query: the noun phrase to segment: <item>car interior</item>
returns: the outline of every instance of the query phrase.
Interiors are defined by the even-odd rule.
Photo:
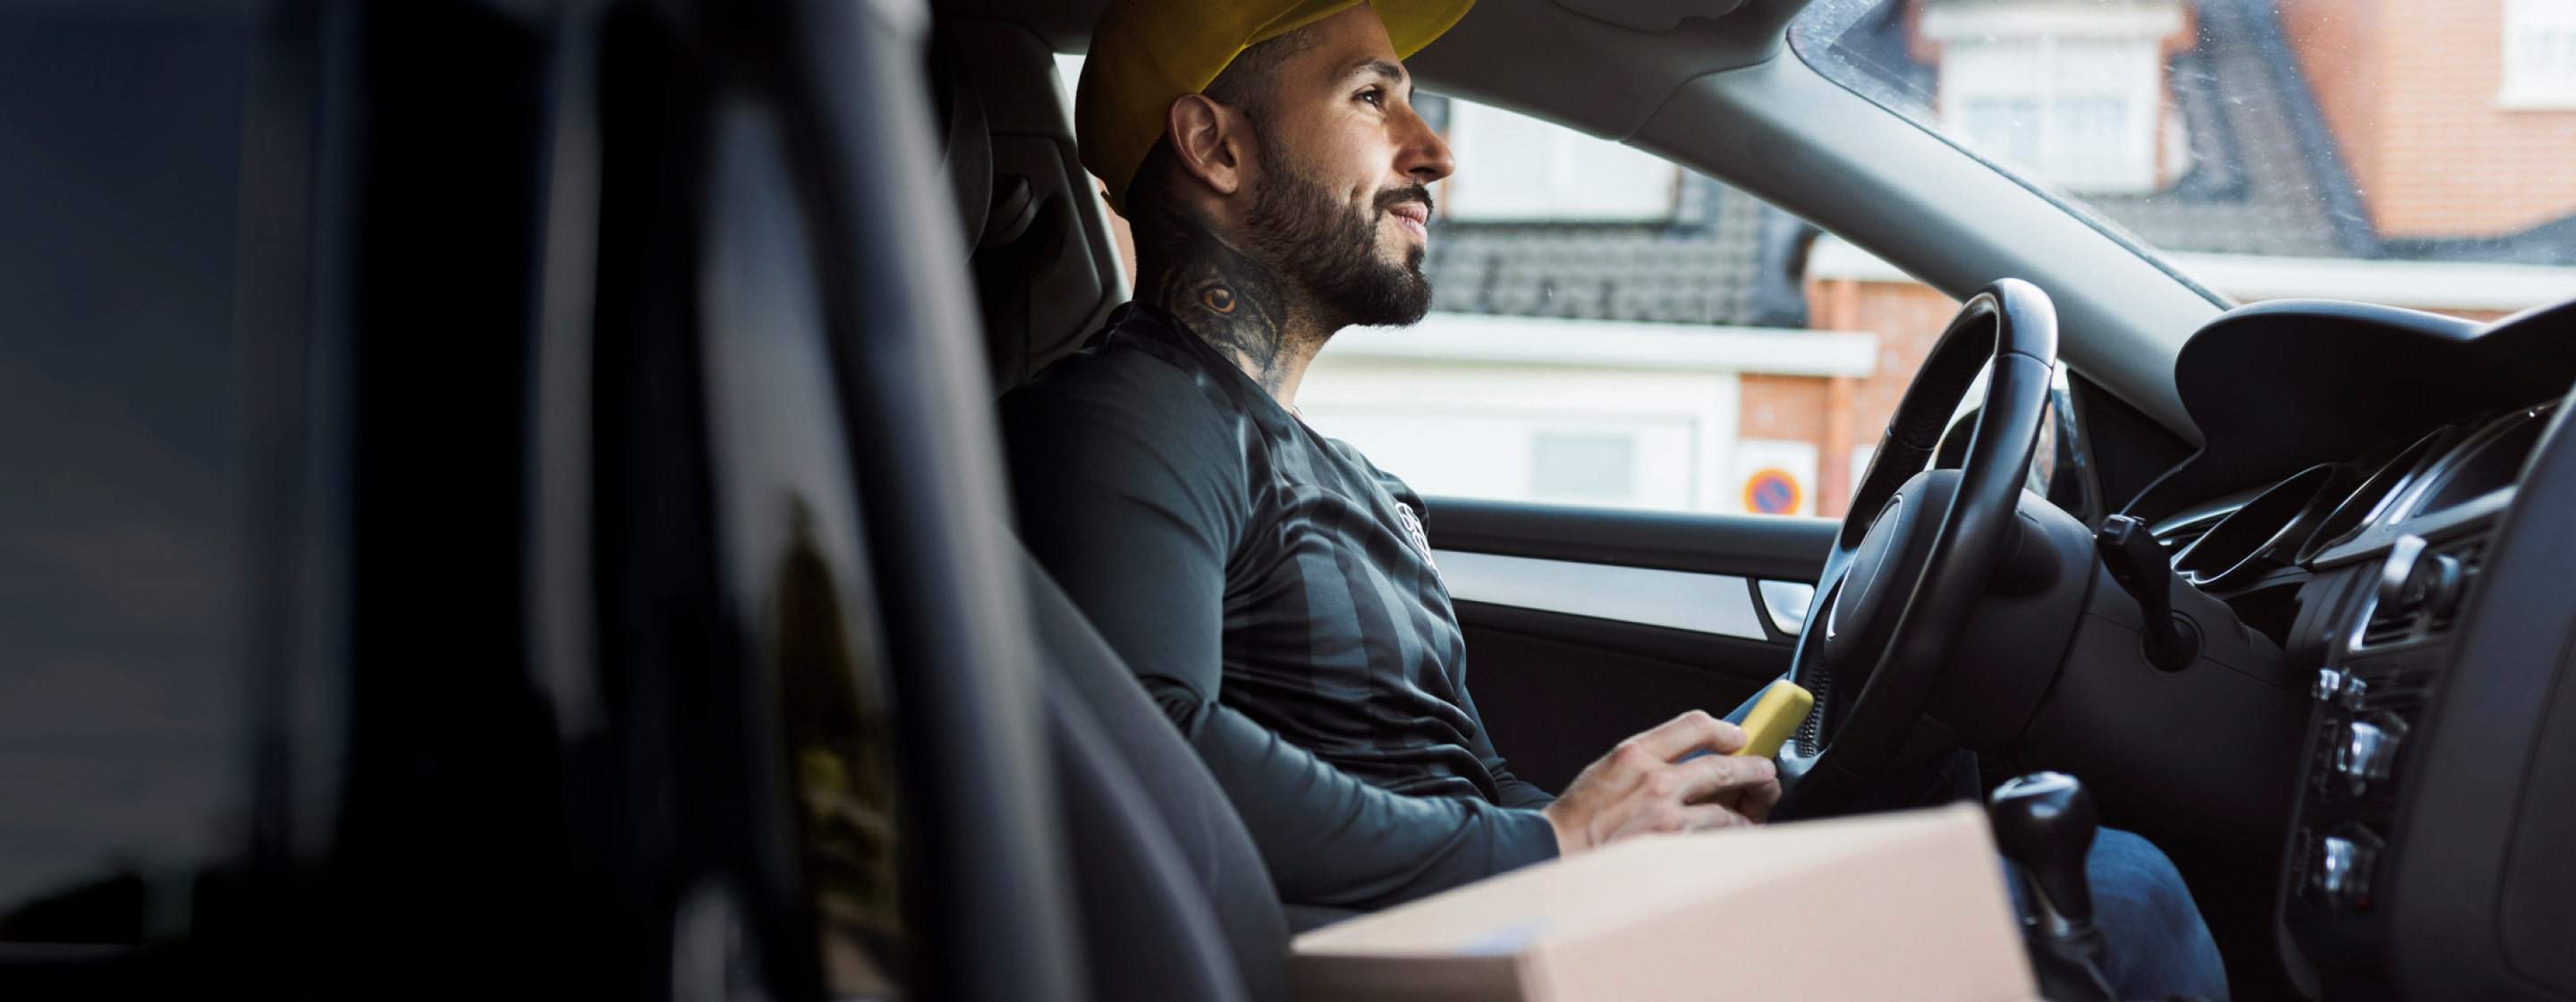
[[[1102,0],[233,3],[197,7],[119,0],[0,14],[12,110],[62,163],[156,162],[188,184],[42,188],[1,217],[0,301],[50,303],[8,340],[4,442],[34,472],[94,468],[97,488],[27,503],[31,525],[116,494],[192,509],[230,581],[219,624],[181,638],[225,667],[209,789],[237,789],[238,829],[186,861],[0,902],[0,985],[119,996],[221,985],[279,995],[448,994],[496,984],[523,996],[1288,999],[1290,937],[1350,914],[1280,900],[1225,792],[1011,531],[991,402],[1088,338],[1130,293],[1110,214],[1078,160],[1057,54],[1081,52]],[[2562,402],[2576,376],[2576,302],[2481,324],[2357,302],[2289,301],[2234,307],[2127,238],[1818,73],[1788,45],[1801,0],[1489,0],[1407,65],[1421,85],[1652,150],[1772,202],[1964,302],[1890,423],[1843,522],[1428,498],[1431,545],[1537,574],[1600,567],[1685,575],[1743,609],[1727,630],[1460,599],[1481,709],[1519,775],[1554,790],[1616,741],[1692,707],[1721,712],[1788,676],[1820,699],[1781,757],[1784,823],[1948,800],[1916,781],[1935,762],[1972,754],[1984,786],[2040,768],[2081,777],[2104,814],[2172,855],[2217,936],[2237,999],[2576,999],[2576,870],[2556,854],[2575,829],[2576,695],[2569,678],[2576,457]],[[153,421],[222,429],[186,462],[80,415],[81,392],[154,399]],[[80,797],[55,790],[7,809],[79,817]],[[226,332],[196,355],[166,350],[187,329]],[[1777,601],[1773,585],[1811,586],[1812,606]],[[168,311],[132,309],[136,288],[160,289]]]

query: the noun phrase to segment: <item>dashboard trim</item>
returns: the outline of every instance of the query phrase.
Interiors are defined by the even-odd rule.
[[[2400,522],[2422,513],[2417,509],[2430,494],[2492,442],[2505,436],[2525,421],[2541,415],[2543,407],[2523,407],[2485,416],[2435,457],[2405,489],[2389,521]]]
[[[2220,592],[2262,577],[2265,572],[2289,562],[2289,555],[2276,552],[2288,540],[2320,521],[2319,502],[2332,494],[2345,479],[2340,468],[2333,463],[2313,465],[2275,483],[2213,524],[2195,540],[2173,556],[2172,565],[2182,579],[2206,591]],[[2236,519],[2272,513],[2266,506],[2289,507],[2287,516],[2249,548],[2233,556],[2224,567],[2204,571],[2186,567]]]
[[[2439,541],[2479,525],[2490,523],[2512,505],[2518,489],[2508,486],[2432,515],[2376,527],[2351,541],[2316,556],[2310,564],[2319,572],[2383,556],[2401,535],[2412,534]]]
[[[2403,519],[2429,514],[2424,508],[2467,468],[2484,459],[2487,452],[2527,428],[2538,428],[2545,431],[2555,406],[2555,402],[2514,409],[2494,416],[2483,422],[2476,432],[2459,443],[2443,456],[2440,464],[2425,471],[2397,517]],[[2504,482],[2508,484],[2518,483],[2531,458],[2528,451],[2516,465],[2513,475]],[[2540,444],[2536,436],[2529,448],[2536,450]]]
[[[2399,508],[2400,499],[2420,480],[2420,474],[2451,445],[2450,427],[2443,427],[2419,436],[2372,471],[2320,520],[2317,534],[2301,545],[2292,562],[2302,565],[2342,541],[2355,538],[2390,519]],[[2384,478],[2393,479],[2352,526],[2330,537],[2323,534],[2354,502],[2382,484]]]

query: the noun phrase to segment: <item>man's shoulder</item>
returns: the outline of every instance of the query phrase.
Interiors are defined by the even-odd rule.
[[[1236,415],[1218,384],[1184,358],[1131,336],[1108,336],[1048,365],[1028,382],[1003,395],[1000,405],[1007,433],[1031,432],[1069,422],[1134,424],[1177,432],[1229,426]]]
[[[1241,485],[1248,444],[1248,419],[1221,382],[1176,347],[1137,332],[1114,332],[1049,365],[1029,382],[1005,394],[998,407],[1015,477],[1060,477],[1078,467],[1091,474],[1111,473],[1121,478],[1171,474],[1215,488],[1220,482]]]
[[[1343,439],[1326,439],[1329,447],[1343,459],[1376,483],[1398,502],[1410,509],[1420,509],[1423,505],[1419,495],[1406,480],[1380,467],[1355,445]]]

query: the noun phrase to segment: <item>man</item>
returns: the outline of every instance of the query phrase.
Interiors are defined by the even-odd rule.
[[[1403,59],[1455,23],[1471,0],[1170,0],[1113,0],[1094,37],[1076,108],[1083,159],[1133,226],[1139,266],[1136,297],[1084,351],[1061,361],[1003,401],[1021,531],[1029,547],[1097,626],[1204,760],[1250,828],[1285,902],[1362,909],[1379,907],[1638,834],[1757,824],[1780,793],[1770,761],[1726,756],[1745,740],[1739,729],[1696,710],[1619,744],[1555,798],[1510,774],[1466,689],[1464,642],[1423,533],[1420,497],[1351,448],[1307,428],[1294,410],[1298,386],[1315,353],[1343,326],[1413,324],[1427,312],[1430,290],[1421,272],[1433,184],[1453,169],[1445,143],[1415,112]],[[2188,924],[2215,967],[2195,911]]]

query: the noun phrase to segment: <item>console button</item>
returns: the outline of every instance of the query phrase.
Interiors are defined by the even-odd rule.
[[[2345,825],[2321,839],[2314,860],[2312,884],[2330,906],[2357,911],[2368,910],[2372,904],[2370,890],[2374,869],[2383,846],[2382,841],[2366,829],[2355,825]]]
[[[2327,667],[2319,669],[2312,690],[2312,698],[2320,703],[2330,701],[2342,687],[2345,673],[2335,668]]]
[[[2366,720],[2356,719],[2347,726],[2334,758],[2333,769],[2347,781],[2352,796],[2361,796],[2371,783],[2387,779],[2392,773],[2399,745],[2406,732],[2404,721],[2382,714]]]

